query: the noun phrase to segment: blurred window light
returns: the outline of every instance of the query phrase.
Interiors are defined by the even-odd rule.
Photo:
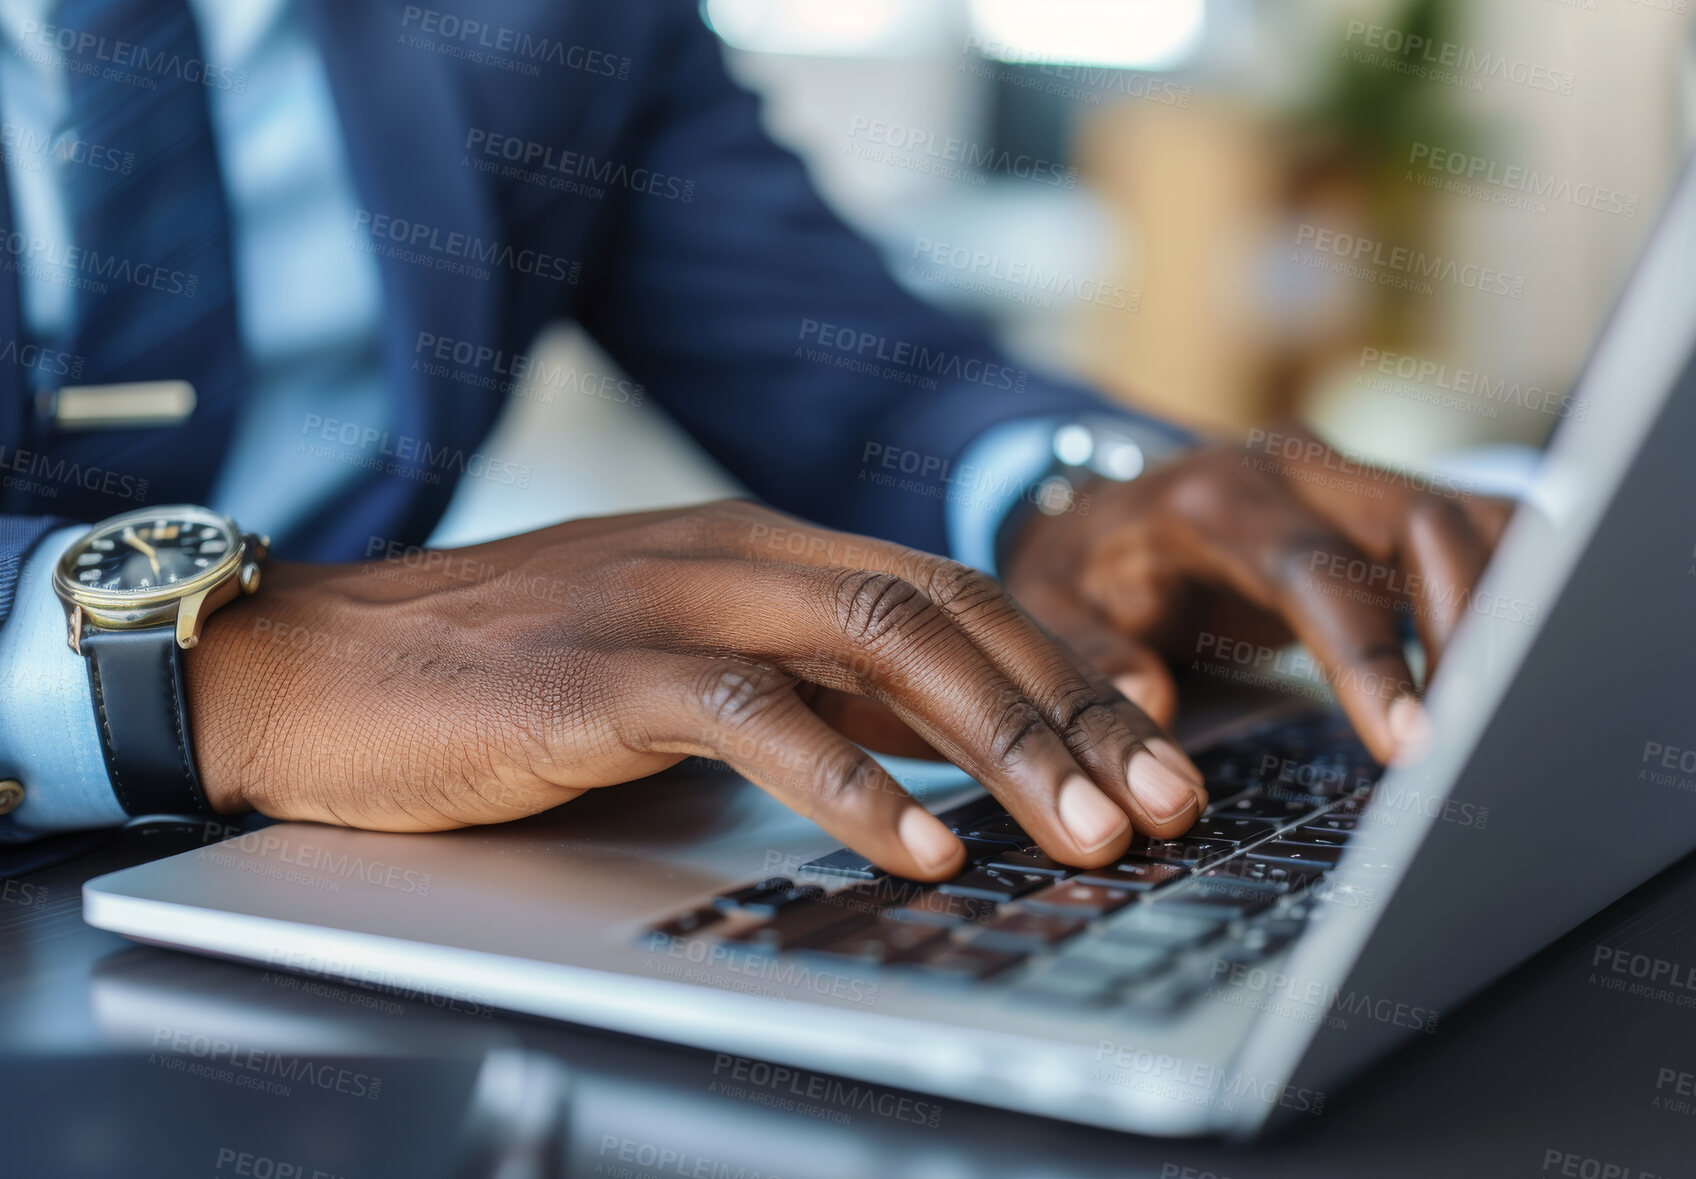
[[[1186,64],[1200,47],[1206,20],[1206,0],[970,0],[971,29],[975,45],[985,57],[1011,63],[1069,64],[1130,69],[1171,70]]]
[[[935,52],[940,32],[945,37],[951,0],[700,0],[704,21],[730,46],[747,52],[808,56],[900,58],[926,55]]]

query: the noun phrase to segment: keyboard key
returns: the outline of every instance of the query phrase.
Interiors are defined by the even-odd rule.
[[[1005,809],[996,798],[988,794],[958,805],[946,811],[940,812],[936,816],[946,827],[957,832],[986,818],[1005,815]]]
[[[947,927],[972,923],[983,923],[992,919],[998,907],[995,901],[974,897],[952,895],[930,891],[901,907],[887,911],[882,915],[888,919]]]
[[[1182,864],[1190,866],[1230,853],[1236,845],[1228,842],[1184,837],[1170,840],[1151,839],[1145,836],[1138,836],[1131,841],[1126,854],[1127,858],[1137,858]]]
[[[772,916],[780,907],[823,895],[823,890],[814,886],[796,886],[786,877],[773,877],[761,882],[722,894],[714,899],[713,905],[726,912],[740,911],[762,916]]]
[[[1100,938],[1107,942],[1140,944],[1174,948],[1203,945],[1219,934],[1229,922],[1228,918],[1201,911],[1181,911],[1145,903],[1126,910],[1099,931]]]
[[[997,848],[997,853],[985,862],[985,866],[1002,871],[1022,872],[1062,878],[1077,874],[1079,869],[1055,861],[1034,846],[1019,850],[1010,850],[1003,845]]]
[[[1132,903],[1133,894],[1122,889],[1090,884],[1075,880],[1058,883],[1024,898],[1019,902],[1022,910],[1038,913],[1049,913],[1088,919],[1100,917]]]
[[[1121,984],[1146,978],[1166,967],[1173,959],[1171,949],[1161,945],[1110,942],[1098,937],[1091,937],[1065,947],[1053,963],[1053,969],[1106,976]]]
[[[1249,916],[1272,907],[1277,899],[1275,894],[1253,891],[1234,881],[1206,881],[1198,879],[1186,888],[1164,895],[1153,903],[1156,908],[1176,908],[1188,911],[1203,911],[1227,920]]]
[[[1009,845],[1021,848],[1030,846],[1035,842],[1010,815],[1003,815],[971,823],[962,824],[956,832],[962,838]]]
[[[1288,799],[1262,794],[1256,794],[1230,802],[1208,809],[1207,817],[1264,819],[1279,824],[1294,821],[1313,811],[1318,804],[1312,799]]]
[[[891,876],[886,876],[875,880],[862,882],[831,895],[826,902],[855,911],[874,913],[911,904],[926,894],[930,886]]]
[[[1004,951],[1032,952],[1050,947],[1075,936],[1085,928],[1088,920],[1027,911],[1003,911],[976,932],[968,944],[973,947]]]
[[[1104,1006],[1114,995],[1119,983],[1109,975],[1059,969],[1060,963],[1055,962],[1038,974],[1020,980],[1010,993],[1012,1000],[1074,1007]]]
[[[1121,1016],[1133,1022],[1165,1022],[1180,1014],[1212,985],[1210,974],[1201,971],[1185,969],[1154,977],[1143,983],[1133,985],[1120,1002],[1118,1011]]]
[[[1340,860],[1344,849],[1303,843],[1282,839],[1278,839],[1255,847],[1252,854],[1260,859],[1303,864],[1314,864],[1324,868],[1334,867]]]
[[[1359,817],[1354,815],[1340,815],[1333,812],[1329,812],[1303,824],[1304,828],[1326,830],[1342,832],[1352,832],[1356,830],[1360,822]]]
[[[1348,831],[1339,831],[1319,827],[1303,826],[1282,833],[1279,839],[1301,843],[1340,848],[1348,844],[1352,833]]]
[[[723,913],[712,907],[702,907],[683,914],[650,930],[644,940],[651,945],[663,945],[670,941],[691,936],[706,928],[723,920]]]
[[[1237,845],[1268,834],[1276,828],[1277,823],[1265,819],[1236,816],[1213,816],[1200,818],[1181,838],[1188,840],[1215,840]]]
[[[943,883],[938,890],[944,894],[998,901],[1008,901],[1037,890],[1051,883],[1050,877],[1032,873],[1018,872],[1002,872],[989,868],[977,868],[968,871],[953,880]]]
[[[879,964],[890,964],[912,960],[921,956],[948,936],[945,927],[894,921],[884,918],[867,925],[853,927],[839,936],[816,939],[804,948],[805,953]]]
[[[781,909],[764,923],[739,932],[727,940],[770,950],[784,950],[828,936],[831,941],[858,927],[868,925],[875,919],[869,915],[855,912],[829,903],[816,902],[808,904],[794,904]]]
[[[1201,874],[1201,879],[1236,881],[1248,887],[1257,887],[1274,894],[1283,894],[1306,888],[1323,875],[1323,867],[1318,865],[1301,865],[1262,859],[1251,852],[1245,855],[1233,858]]]
[[[971,981],[990,977],[1024,961],[1026,954],[1002,951],[968,945],[962,946],[944,943],[934,949],[923,953],[906,965],[916,968],[924,977],[963,981]]]
[[[872,864],[868,859],[849,849],[843,848],[802,865],[799,871],[804,874],[827,876],[842,876],[869,880],[885,875],[884,871]]]
[[[1188,869],[1180,863],[1167,863],[1137,859],[1128,859],[1107,867],[1089,870],[1075,878],[1079,883],[1105,886],[1135,892],[1147,891],[1181,878],[1188,873]]]

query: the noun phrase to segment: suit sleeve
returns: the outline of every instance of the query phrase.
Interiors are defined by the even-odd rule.
[[[650,191],[627,196],[589,269],[581,319],[594,335],[710,453],[756,494],[779,507],[829,525],[945,552],[949,497],[970,493],[959,460],[972,440],[995,425],[1015,419],[1104,412],[1110,408],[1092,391],[1028,372],[1002,354],[985,335],[907,293],[890,277],[877,253],[825,206],[797,157],[775,144],[761,128],[756,99],[728,78],[717,40],[686,4],[665,24],[651,88],[624,149],[654,173]]]

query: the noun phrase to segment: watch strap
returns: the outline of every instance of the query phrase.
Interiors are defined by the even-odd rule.
[[[81,637],[80,646],[87,663],[105,763],[118,800],[130,816],[157,814],[212,814],[197,774],[188,730],[181,655],[172,626],[130,630],[90,630]]]

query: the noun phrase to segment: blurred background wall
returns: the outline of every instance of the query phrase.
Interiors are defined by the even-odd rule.
[[[1691,0],[704,0],[701,15],[725,42],[735,75],[765,97],[769,130],[803,157],[828,200],[881,247],[891,268],[911,289],[988,325],[1026,362],[1085,377],[1120,399],[1209,431],[1232,432],[1293,415],[1347,450],[1390,463],[1422,463],[1480,442],[1541,442],[1564,417],[1585,411],[1566,395],[1585,351],[1676,173],[1691,126]],[[465,483],[435,541],[456,544],[580,515],[696,501],[735,489],[662,414],[566,393],[516,400],[487,449],[535,470],[529,491]],[[563,324],[538,344],[552,362],[599,374],[617,371],[579,331]]]

